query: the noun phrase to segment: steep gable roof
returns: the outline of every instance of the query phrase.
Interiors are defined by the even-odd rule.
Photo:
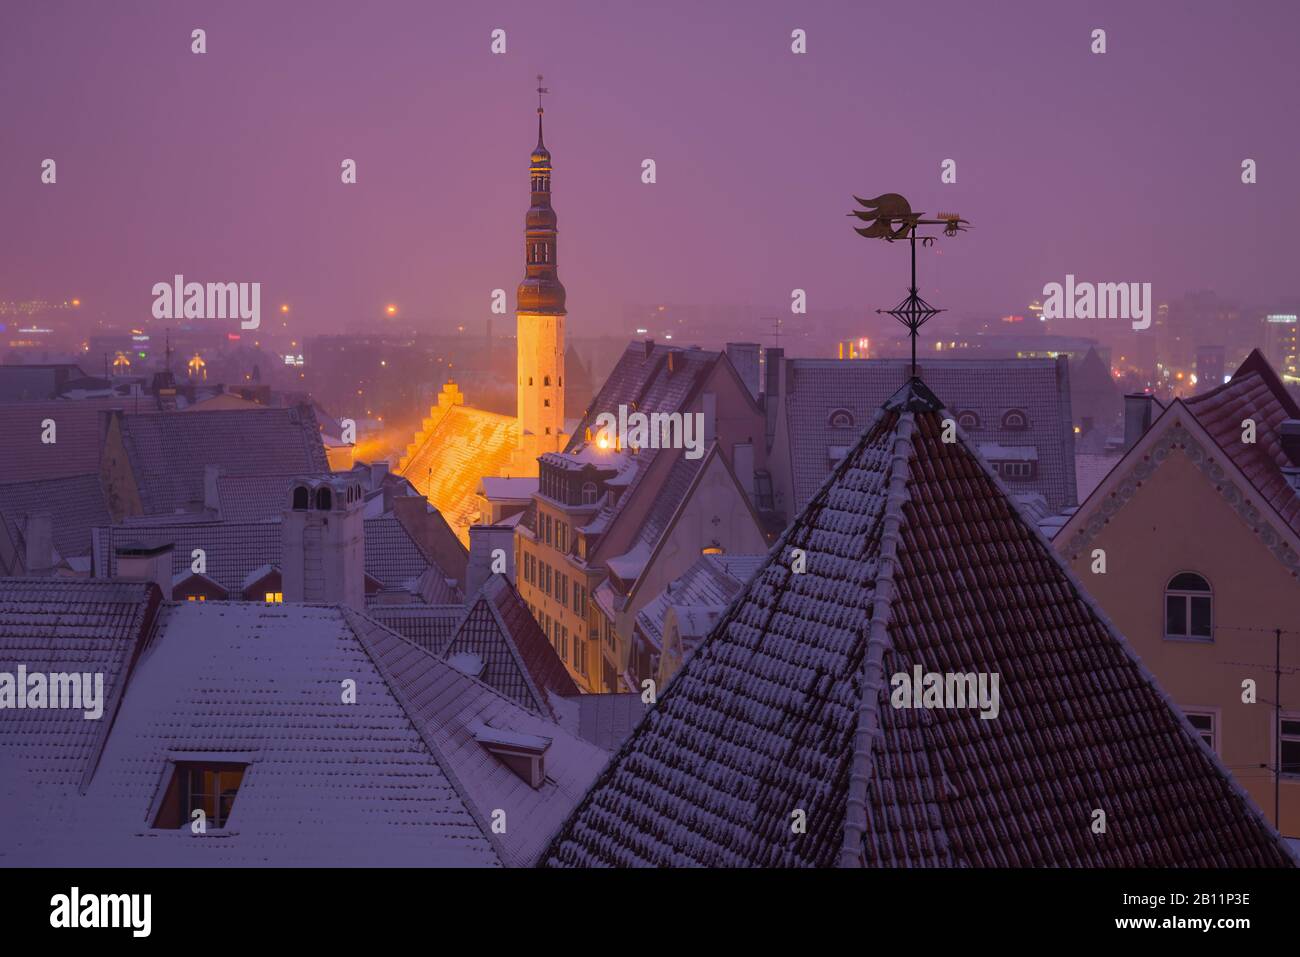
[[[476,492],[482,476],[507,474],[519,438],[516,418],[475,409],[465,405],[453,405],[445,408],[436,408],[399,463],[396,473],[405,477],[418,492],[430,501],[463,540],[467,540],[468,527],[478,521],[480,506]]]
[[[15,864],[292,865],[495,865],[500,860],[480,821],[449,778],[375,660],[366,636],[355,632],[339,608],[205,602],[174,604],[163,610],[156,638],[138,665],[95,776],[83,799],[67,790],[41,795],[26,788],[19,816],[0,823]],[[203,759],[247,762],[228,826],[193,835],[188,827],[154,830],[150,817],[174,760]],[[355,681],[355,701],[344,700],[344,681]],[[8,724],[13,712],[0,712],[0,723]],[[47,740],[34,754],[53,750]],[[7,735],[0,735],[0,750],[7,750]]]
[[[525,707],[548,717],[553,716],[548,694],[576,694],[579,690],[565,666],[517,592],[502,575],[493,575],[484,584],[457,633],[442,653],[447,659],[459,653],[475,654],[483,663],[482,680]]]
[[[842,460],[760,570],[640,724],[549,848],[543,862],[552,865],[910,865],[985,866],[1288,865],[1294,861],[1270,827],[1088,598],[1040,534],[1026,523],[986,464],[964,441],[942,443],[942,414],[916,395],[883,413]],[[911,673],[914,665],[933,672],[1000,674],[1000,713],[993,721],[967,709],[896,709],[890,706],[889,675]],[[1093,808],[1107,813],[1106,835],[1090,831]],[[789,567],[795,547],[807,554],[807,570],[797,575]],[[791,827],[795,811],[804,811],[806,833]]]
[[[303,474],[330,471],[315,414],[310,406],[211,411],[201,415],[185,415],[172,412],[125,414],[120,417],[122,440],[145,514],[156,515],[188,510],[204,500],[204,478],[206,465],[217,465],[233,473],[264,472],[269,474],[296,472]]]
[[[1211,436],[1222,451],[1229,456],[1263,498],[1271,504],[1292,530],[1300,534],[1300,494],[1291,488],[1281,470],[1292,464],[1282,448],[1280,426],[1286,419],[1300,419],[1300,409],[1260,354],[1255,350],[1228,382],[1209,392],[1183,400],[1184,404]],[[1242,442],[1242,421],[1252,419],[1256,424],[1257,441],[1253,444]]]
[[[360,615],[344,611],[355,632],[362,637],[372,657],[453,783],[479,818],[506,865],[531,866],[607,761],[607,753],[533,710],[525,707],[487,682],[470,677],[448,663]],[[484,740],[517,735],[547,742],[543,756],[545,775],[540,787],[533,788],[484,747]],[[505,813],[505,832],[497,835],[491,831],[491,816],[499,810]]]

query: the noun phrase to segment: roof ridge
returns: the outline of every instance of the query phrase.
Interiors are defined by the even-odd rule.
[[[1211,759],[1211,763],[1220,771],[1227,786],[1243,805],[1246,812],[1267,830],[1280,835],[1279,831],[1267,818],[1256,802],[1227,768],[1223,761],[1192,726],[1180,707],[1164,689],[1125,636],[1086,589],[1065,558],[1056,548],[1036,522],[1028,520],[1014,502],[1007,485],[963,434],[963,445],[985,475],[1006,498],[1013,516],[1029,530],[1030,534],[1043,548],[1073,590],[1077,599],[1086,606],[1107,631],[1153,693],[1172,713],[1185,738],[1189,738]],[[1182,398],[1175,398],[1156,421],[1161,420],[1177,406],[1181,407],[1213,446],[1219,447]],[[1300,853],[1279,837],[1278,844],[1300,866]],[[1171,428],[1186,427],[1182,422],[1175,422]],[[1240,472],[1229,456],[1228,463]],[[1154,431],[1154,424],[1143,438]]]
[[[374,646],[368,628],[375,628],[405,642],[400,634],[362,612],[343,605],[335,607],[369,659],[372,665],[405,715],[408,721],[455,792],[465,810],[478,827],[497,857],[497,861],[504,866],[508,859],[506,849],[470,795],[468,790],[453,769],[449,758],[441,752],[441,748],[421,722],[416,720],[415,708],[404,688],[400,687]],[[435,655],[429,655],[438,663],[452,667]],[[406,642],[417,648],[413,642]]]
[[[903,506],[909,499],[907,488],[910,477],[909,463],[915,451],[912,441],[915,417],[911,410],[901,412],[895,428],[890,470],[889,489],[884,507],[878,564],[865,652],[861,668],[860,695],[857,711],[853,753],[850,766],[840,867],[861,867],[862,856],[861,845],[866,829],[866,793],[873,773],[873,740],[879,729],[879,704],[883,681],[883,657],[890,644],[889,630],[895,588],[893,578],[904,517]]]

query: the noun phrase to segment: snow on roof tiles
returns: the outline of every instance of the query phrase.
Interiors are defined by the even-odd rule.
[[[608,760],[608,754],[548,719],[523,706],[486,683],[463,674],[447,662],[425,652],[394,633],[349,611],[346,615],[427,742],[450,780],[478,814],[505,864],[530,867]],[[547,741],[543,757],[545,778],[540,788],[531,787],[484,746],[485,741],[525,743],[532,749]],[[505,813],[505,834],[490,834],[490,816],[498,809]]]
[[[13,402],[0,405],[0,446],[5,453],[0,459],[0,482],[14,482],[61,478],[99,472],[102,447],[101,413],[113,409],[129,408],[133,400],[121,397],[63,400],[41,402]],[[48,418],[56,424],[55,443],[43,443],[44,423]]]
[[[402,459],[396,474],[406,477],[419,493],[428,499],[463,540],[467,540],[467,528],[478,521],[480,510],[477,488],[482,477],[500,475],[508,471],[512,455],[518,443],[518,424],[515,418],[479,410],[465,405],[454,405],[443,409],[435,408],[427,428],[415,437],[411,453]]]
[[[552,714],[548,694],[574,694],[579,690],[556,652],[513,587],[503,576],[494,575],[487,580],[457,633],[442,653],[446,656],[467,652],[479,655],[485,666],[482,680],[521,705],[549,718]]]
[[[1300,534],[1300,496],[1289,485],[1280,469],[1291,464],[1281,445],[1280,425],[1285,419],[1300,418],[1300,412],[1263,358],[1254,352],[1229,382],[1209,392],[1184,400],[1184,404],[1262,496],[1270,503],[1293,530]],[[1248,418],[1255,420],[1257,439],[1254,444],[1242,442],[1242,421]]]
[[[1026,489],[1042,493],[1053,509],[1075,504],[1073,438],[1068,383],[1063,365],[1051,359],[1009,359],[1001,360],[923,360],[920,364],[926,383],[954,416],[966,410],[978,414],[979,428],[966,430],[971,439],[1038,449],[1037,477],[1022,484]],[[792,515],[800,513],[831,471],[830,447],[852,446],[880,406],[910,375],[910,362],[899,359],[844,361],[828,359],[793,359],[788,362],[785,408],[796,502],[788,503]],[[1026,412],[1029,426],[1023,431],[1003,429],[1003,414],[1014,408]],[[832,413],[842,408],[851,413],[855,422],[851,428],[832,426]]]
[[[658,647],[662,647],[662,632],[664,616],[670,606],[685,608],[714,608],[727,606],[767,559],[766,555],[711,555],[702,555],[680,576],[641,609],[637,617],[637,627]]]
[[[849,823],[863,829],[849,856],[866,865],[1047,866],[1285,865],[1294,863],[1267,823],[1085,595],[1042,536],[1026,523],[991,471],[964,442],[942,443],[939,413],[883,411],[784,536],[772,555],[617,754],[542,858],[547,865],[830,865],[839,862]],[[1000,714],[992,721],[966,709],[895,709],[889,706],[889,676],[914,667],[937,672],[1000,674]],[[1088,827],[1094,807],[1105,809],[1110,830],[1103,840]],[[869,632],[877,643],[879,666],[862,674]],[[787,564],[792,547],[806,551],[807,571],[795,575]],[[851,771],[866,788],[856,812],[849,805]],[[874,734],[854,765],[854,740],[860,727]],[[806,814],[805,834],[790,827],[796,809]]]
[[[157,412],[121,415],[120,421],[124,446],[139,492],[145,514],[166,514],[189,509],[204,500],[204,478],[206,465],[217,465],[233,473],[263,472],[269,474],[296,472],[304,474],[330,471],[313,408],[305,405],[288,408],[266,408],[210,411],[200,415]]]
[[[472,811],[391,689],[389,672],[377,663],[369,637],[356,632],[338,608],[207,602],[174,604],[163,611],[158,636],[138,664],[98,768],[84,796],[65,788],[58,797],[25,789],[26,802],[0,825],[8,831],[0,845],[13,849],[9,861],[16,864],[277,865],[494,865],[500,860],[478,814]],[[195,836],[189,828],[153,829],[149,815],[166,783],[170,760],[198,755],[248,764],[228,825]],[[356,703],[344,703],[345,680],[356,681]]]
[[[0,519],[5,522],[15,543],[22,541],[26,516],[34,512],[50,511],[53,525],[53,544],[63,558],[91,555],[91,528],[111,521],[102,487],[97,473],[0,485]]]
[[[241,594],[250,573],[264,565],[281,566],[282,535],[279,521],[249,522],[192,521],[168,524],[148,523],[119,525],[96,529],[95,550],[97,577],[114,577],[117,573],[116,549],[127,544],[156,545],[173,544],[173,573],[189,572],[193,549],[200,548],[206,553],[207,575],[233,595]],[[431,566],[392,513],[364,521],[365,571],[388,587],[397,587],[420,576]]]
[[[20,665],[29,673],[103,673],[103,717],[87,721],[82,710],[50,709],[0,709],[0,806],[12,808],[11,800],[19,791],[18,773],[37,792],[73,790],[91,769],[104,732],[112,722],[112,711],[131,663],[141,648],[161,598],[157,588],[147,583],[75,580],[59,578],[0,578],[0,673],[16,675]],[[4,862],[7,840],[0,839],[0,862]],[[10,816],[0,813],[0,826]]]
[[[422,648],[436,655],[443,655],[458,632],[466,616],[466,608],[461,605],[386,605],[381,604],[366,608],[367,615]]]

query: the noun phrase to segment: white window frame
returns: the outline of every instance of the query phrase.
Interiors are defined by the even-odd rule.
[[[1190,720],[1192,716],[1209,717],[1211,726],[1209,733],[1211,738],[1210,746],[1216,755],[1222,756],[1221,747],[1221,720],[1219,708],[1200,706],[1180,706],[1181,712]],[[1193,724],[1193,730],[1204,740],[1204,733]]]

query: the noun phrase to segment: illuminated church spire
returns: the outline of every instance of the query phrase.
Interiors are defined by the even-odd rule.
[[[525,277],[517,290],[517,334],[518,356],[517,411],[521,434],[521,467],[536,475],[536,457],[546,452],[562,450],[568,437],[564,433],[564,398],[563,385],[565,290],[558,277],[557,256],[557,217],[551,205],[551,155],[544,144],[542,96],[548,92],[538,75],[538,141],[530,159],[531,201],[525,224]]]

